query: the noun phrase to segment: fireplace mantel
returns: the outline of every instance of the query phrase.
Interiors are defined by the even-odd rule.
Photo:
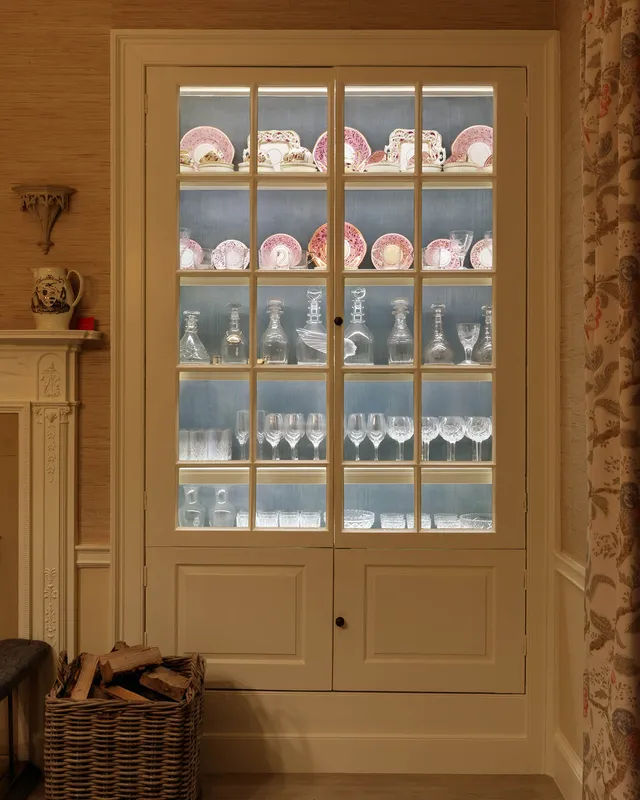
[[[83,347],[97,347],[104,336],[99,332],[76,330],[63,331],[1,330],[0,335],[0,413],[16,413],[19,419],[19,636],[47,641],[56,652],[63,650],[75,653],[75,596],[76,494],[77,490],[76,469],[78,397],[78,354]]]

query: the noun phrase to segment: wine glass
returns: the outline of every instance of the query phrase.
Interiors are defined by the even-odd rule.
[[[487,440],[492,434],[492,421],[490,417],[476,416],[474,417],[469,417],[465,419],[465,435],[474,442],[474,449],[472,457],[473,462],[482,460],[482,454],[481,450],[483,441]]]
[[[386,418],[384,414],[380,413],[370,413],[367,420],[366,431],[367,436],[374,446],[374,460],[379,461],[379,446],[386,436],[387,430]]]
[[[360,461],[359,449],[360,445],[367,435],[365,417],[363,413],[353,413],[349,415],[347,423],[348,437],[355,447],[355,461]]]
[[[414,427],[412,418],[408,416],[389,416],[387,420],[387,427],[389,436],[398,443],[398,454],[396,460],[400,461],[404,459],[404,442],[412,438],[414,431]]]
[[[457,416],[446,416],[440,418],[439,423],[441,437],[447,442],[447,461],[455,461],[455,444],[465,436],[465,421],[463,417]]]
[[[278,446],[284,434],[284,424],[282,414],[278,413],[270,413],[265,415],[265,423],[264,430],[266,439],[272,447],[272,460],[279,460]]]
[[[298,460],[298,443],[304,434],[305,430],[305,419],[303,414],[297,413],[290,413],[285,415],[284,420],[284,437],[290,446],[291,450],[291,456],[292,460]]]
[[[473,239],[473,231],[467,230],[454,230],[449,233],[450,243],[450,247],[453,254],[457,255],[459,262],[459,268],[463,269],[466,256]]]
[[[478,340],[480,332],[480,323],[457,323],[457,329],[458,337],[464,349],[465,355],[465,359],[459,364],[466,365],[473,365],[477,363],[471,358],[473,349]]]
[[[307,438],[313,443],[314,451],[314,460],[319,460],[319,446],[326,436],[326,418],[324,413],[312,413],[307,416],[306,429]]]
[[[246,447],[250,433],[250,412],[247,410],[238,410],[236,414],[236,438],[240,446],[240,456],[241,460],[245,460],[247,458]]]
[[[428,461],[430,457],[430,442],[437,438],[440,433],[440,423],[438,417],[428,416],[424,416],[421,420],[422,460]]]
[[[263,447],[265,439],[265,417],[266,415],[264,410],[257,410],[256,422],[256,426],[258,446],[258,459],[263,461],[264,455],[264,447]]]

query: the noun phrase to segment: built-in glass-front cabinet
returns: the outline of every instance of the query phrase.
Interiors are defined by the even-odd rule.
[[[526,204],[524,78],[522,70],[422,69],[157,69],[148,78],[146,171],[147,631],[149,639],[174,652],[198,650],[208,656],[208,683],[263,689],[471,692],[523,692],[524,682]]]

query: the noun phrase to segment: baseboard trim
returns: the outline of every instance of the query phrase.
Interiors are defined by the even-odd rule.
[[[582,775],[583,767],[581,759],[571,746],[566,738],[559,730],[554,733],[554,754],[553,777],[565,800],[582,800]]]
[[[270,735],[254,736],[219,734],[205,734],[202,743],[202,768],[205,773],[335,773],[490,774],[531,774],[539,772],[539,765],[533,763],[531,742],[525,737],[514,738],[414,736],[375,737]]]

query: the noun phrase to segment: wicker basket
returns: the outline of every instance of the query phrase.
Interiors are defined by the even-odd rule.
[[[78,701],[60,697],[70,669],[64,652],[59,658],[57,679],[45,702],[45,783],[47,800],[197,800],[203,704],[204,660],[198,655],[182,658],[163,658],[163,665],[191,679],[190,684],[182,702],[166,701],[138,704],[115,700],[92,700]]]

